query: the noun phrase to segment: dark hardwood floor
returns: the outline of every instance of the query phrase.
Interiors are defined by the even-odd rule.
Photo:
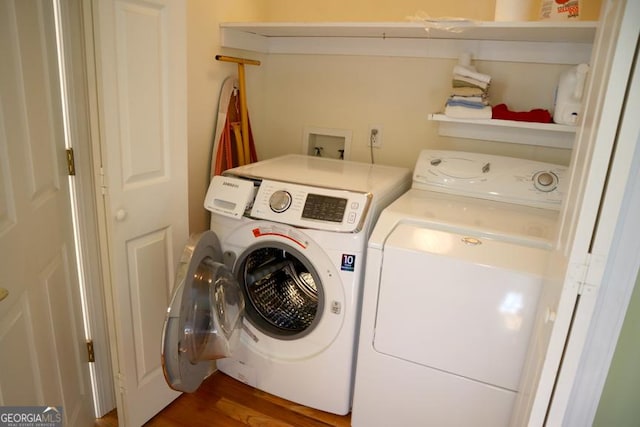
[[[195,427],[201,426],[214,427],[251,426],[256,427],[305,427],[350,426],[350,415],[340,416],[312,409],[280,398],[253,388],[219,372],[214,372],[201,386],[196,393],[184,394],[144,425],[154,427],[180,427],[184,426]],[[118,427],[116,410],[97,420],[94,427]]]

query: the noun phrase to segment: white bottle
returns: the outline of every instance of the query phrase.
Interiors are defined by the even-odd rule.
[[[531,7],[532,0],[496,0],[494,19],[496,21],[528,21],[530,17],[529,15]]]
[[[561,74],[556,91],[553,116],[554,122],[560,124],[575,125],[581,112],[581,108],[584,88],[589,67],[587,64],[580,64],[566,71]]]

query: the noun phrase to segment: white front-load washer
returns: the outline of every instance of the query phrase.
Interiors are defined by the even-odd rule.
[[[167,314],[163,347],[165,374],[170,385],[178,390],[193,391],[208,373],[211,359],[216,359],[219,370],[247,384],[303,405],[338,414],[347,414],[351,407],[366,247],[369,235],[381,210],[410,188],[411,174],[409,169],[297,155],[289,155],[232,169],[212,179],[204,205],[212,213],[210,230],[192,240],[185,250],[180,284]]]
[[[352,418],[352,425],[366,427],[398,425],[411,426],[502,427],[510,424],[535,326],[540,318],[538,303],[543,293],[548,258],[554,237],[562,195],[564,167],[525,160],[452,151],[424,150],[417,161],[412,188],[383,211],[371,236],[368,250]]]

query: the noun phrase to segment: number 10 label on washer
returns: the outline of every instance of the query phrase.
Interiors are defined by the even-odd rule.
[[[353,272],[355,268],[355,260],[356,256],[352,254],[342,254],[341,270],[345,271],[349,271]]]

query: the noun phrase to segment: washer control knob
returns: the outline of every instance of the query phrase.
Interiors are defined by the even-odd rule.
[[[282,190],[278,190],[271,195],[269,199],[269,206],[273,212],[280,213],[285,211],[291,206],[292,198],[289,192]]]
[[[540,191],[546,192],[550,192],[556,189],[558,185],[558,177],[553,172],[547,171],[540,171],[535,173],[533,177],[533,182],[536,189]]]

